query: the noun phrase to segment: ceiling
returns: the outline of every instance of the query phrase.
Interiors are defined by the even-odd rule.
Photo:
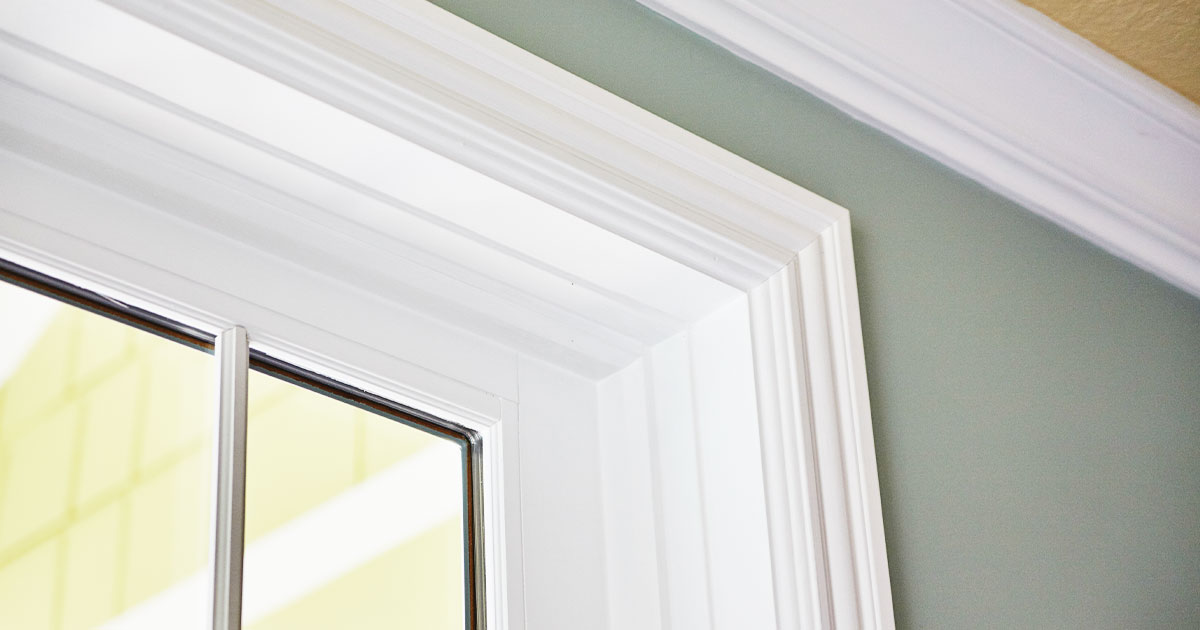
[[[1173,89],[1195,103],[1200,104],[1200,0],[1020,0],[1025,4],[1037,10],[1135,68]]]

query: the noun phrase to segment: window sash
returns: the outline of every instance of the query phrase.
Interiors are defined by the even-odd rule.
[[[210,426],[214,437],[208,574],[208,626],[214,630],[240,630],[242,623],[243,577],[245,542],[248,375],[252,367],[288,380],[299,381],[326,396],[384,415],[465,446],[463,464],[464,503],[463,508],[465,582],[465,617],[467,629],[484,628],[483,548],[482,437],[476,431],[346,385],[331,378],[296,367],[251,347],[249,332],[241,325],[228,326],[214,336],[158,313],[154,313],[0,258],[0,280],[143,330],[213,353],[215,360],[215,422]]]

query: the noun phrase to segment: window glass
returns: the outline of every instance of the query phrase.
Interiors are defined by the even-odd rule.
[[[205,580],[209,545],[213,364],[211,355],[186,345],[0,280],[0,627],[28,630],[90,628],[203,628],[209,600]]]
[[[0,627],[26,630],[207,628],[211,604],[210,571],[215,364],[210,351],[147,330],[156,325],[139,320],[120,321],[0,280]],[[467,509],[468,448],[462,435],[358,394],[267,365],[249,374],[242,624],[249,629],[384,628],[462,629],[468,624],[471,595]],[[96,301],[89,308],[112,312]]]
[[[310,628],[382,628],[463,629],[467,600],[464,531],[464,448],[462,443],[290,381],[252,369],[249,383],[243,624],[250,630],[298,630]]]

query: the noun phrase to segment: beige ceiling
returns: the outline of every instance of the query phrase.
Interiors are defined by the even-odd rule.
[[[1127,63],[1200,105],[1200,0],[1020,0],[1025,4],[1039,11]]]

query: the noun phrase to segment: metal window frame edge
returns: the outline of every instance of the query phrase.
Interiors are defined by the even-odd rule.
[[[247,415],[249,356],[249,342],[246,329],[241,326],[232,326],[221,331],[216,340],[216,408],[212,521],[211,582],[211,627],[215,630],[237,630],[241,629],[242,595],[242,576],[244,549]]]

